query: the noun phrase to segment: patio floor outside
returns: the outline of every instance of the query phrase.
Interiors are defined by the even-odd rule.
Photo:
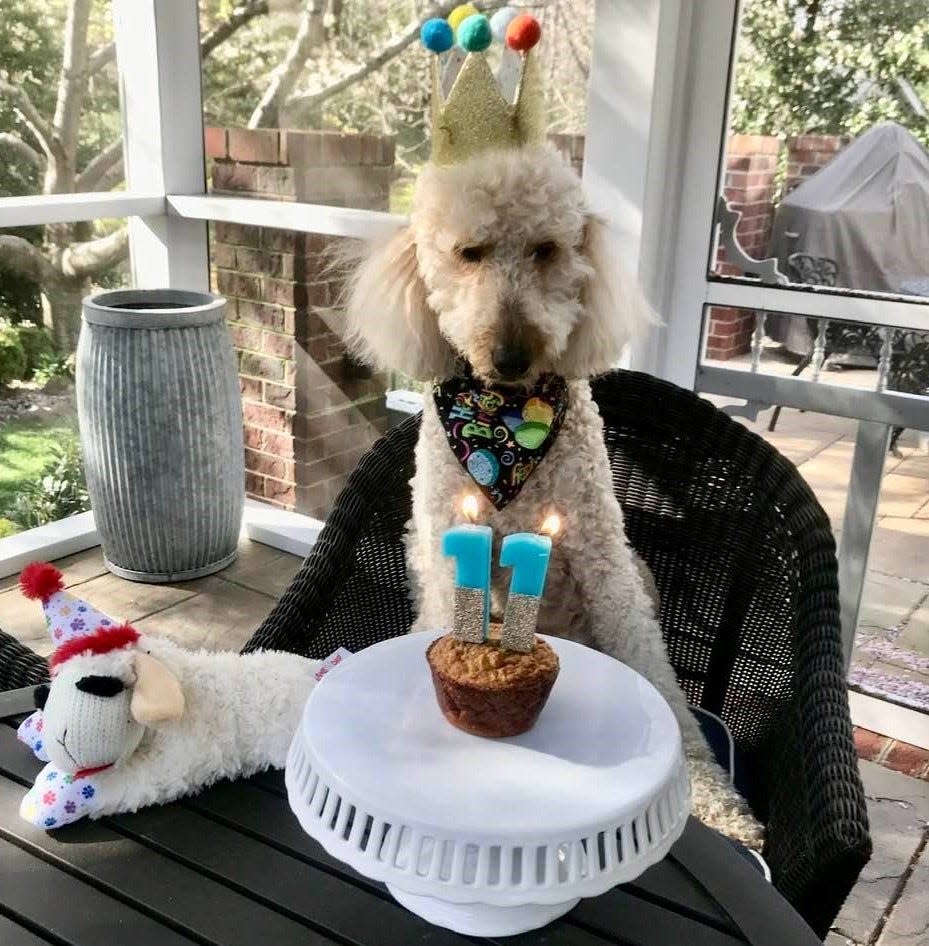
[[[851,685],[865,692],[929,712],[929,458],[916,431],[906,430],[898,443],[899,456],[887,455],[861,608],[850,676]],[[813,490],[830,519],[838,542],[840,538],[847,494],[857,425],[856,420],[784,408],[773,433],[767,430],[772,410],[762,411],[755,422],[738,419],[769,442],[796,465]],[[822,373],[821,382],[873,389],[876,373],[870,370],[846,369]],[[778,349],[764,351],[764,371],[788,375],[796,363],[783,357]],[[745,355],[727,362],[729,366],[749,366],[751,356]],[[718,405],[735,403],[730,399],[710,397]]]

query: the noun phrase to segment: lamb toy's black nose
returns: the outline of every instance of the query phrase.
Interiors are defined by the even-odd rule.
[[[35,687],[33,695],[34,704],[37,709],[44,709],[46,703],[48,698],[49,690],[50,689],[48,684],[42,684]]]
[[[89,675],[77,680],[75,685],[80,691],[97,696],[106,697],[115,696],[124,690],[125,686],[121,680],[115,677],[106,675]]]
[[[492,364],[503,380],[514,381],[525,376],[531,364],[531,354],[526,348],[519,346],[515,347],[497,347],[492,353]]]

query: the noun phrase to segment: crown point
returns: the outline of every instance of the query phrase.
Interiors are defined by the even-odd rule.
[[[521,52],[527,52],[539,43],[541,36],[541,27],[537,19],[529,14],[520,14],[511,20],[506,31],[506,43],[509,48]]]
[[[457,30],[461,23],[466,19],[479,13],[478,9],[471,3],[465,3],[454,8],[448,16],[447,21],[453,30]]]
[[[494,39],[501,43],[505,42],[507,30],[511,22],[518,16],[518,12],[515,8],[507,6],[500,9],[495,12],[490,19],[490,23]]]
[[[493,36],[490,23],[486,16],[479,14],[468,17],[459,24],[457,31],[457,37],[459,45],[468,52],[480,52],[488,48],[492,42]]]
[[[454,43],[454,32],[452,26],[445,20],[438,18],[433,18],[426,21],[421,27],[420,38],[423,45],[426,49],[437,54],[445,52],[451,48]]]

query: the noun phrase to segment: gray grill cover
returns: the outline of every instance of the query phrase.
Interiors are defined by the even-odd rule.
[[[794,189],[781,204],[774,219],[770,254],[777,257],[780,270],[795,280],[798,276],[787,264],[788,257],[796,252],[831,259],[837,264],[836,286],[873,291],[914,292],[913,286],[929,277],[929,155],[913,135],[898,124],[886,123],[873,128],[842,150],[828,165]],[[800,328],[805,339],[808,335],[804,320],[793,320],[788,333],[786,324],[772,325],[772,335],[780,336],[792,350],[809,351],[809,344],[798,344]]]

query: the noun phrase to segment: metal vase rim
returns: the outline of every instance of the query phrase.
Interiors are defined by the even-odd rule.
[[[225,297],[211,293],[187,290],[165,288],[161,289],[129,289],[100,292],[86,297],[83,301],[82,320],[87,323],[113,327],[135,329],[163,329],[205,326],[223,321],[226,303]]]

